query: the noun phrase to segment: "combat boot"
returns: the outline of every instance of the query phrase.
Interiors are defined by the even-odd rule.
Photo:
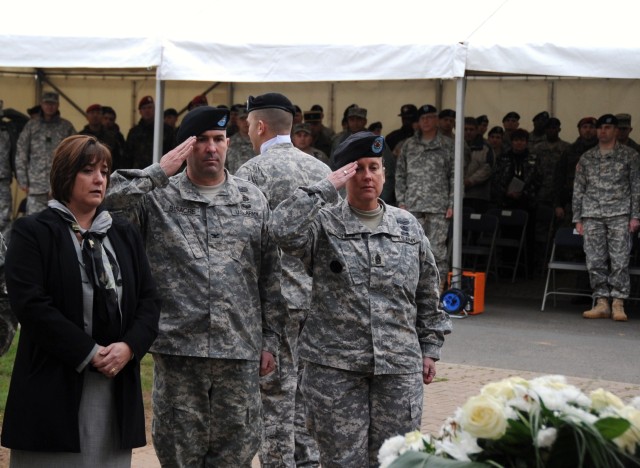
[[[612,317],[614,321],[627,321],[627,316],[624,310],[624,299],[614,298],[612,302]]]
[[[603,297],[599,297],[596,301],[596,305],[591,309],[583,312],[583,317],[589,319],[607,318],[611,317],[611,310],[609,304],[608,299]]]

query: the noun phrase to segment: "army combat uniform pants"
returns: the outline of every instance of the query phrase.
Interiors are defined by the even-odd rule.
[[[387,375],[375,375],[368,373],[350,371],[324,366],[306,361],[302,383],[302,389],[308,409],[308,426],[318,445],[320,451],[321,467],[326,468],[363,468],[371,466],[378,466],[378,453],[382,444],[387,438],[419,429],[421,424],[423,397],[422,373]]]
[[[297,391],[298,383],[298,370],[297,345],[301,321],[308,311],[304,310],[289,309],[290,317],[286,332],[281,338],[279,354],[277,358],[277,367],[274,372],[260,379],[261,394],[263,409],[264,430],[263,439],[260,451],[260,460],[263,468],[287,468],[299,466],[318,466],[319,455],[316,444],[307,431],[305,421],[305,406],[302,395]]]
[[[626,299],[630,294],[629,258],[630,246],[629,217],[625,215],[605,218],[583,218],[584,247],[587,268],[594,297]]]
[[[449,270],[449,261],[447,239],[451,220],[446,218],[444,213],[436,213],[410,212],[415,216],[422,226],[425,233],[430,243],[433,255],[437,265],[441,281],[446,280]]]
[[[154,354],[153,422],[152,427],[153,444],[162,467],[249,467],[260,445],[262,426],[259,384],[259,361],[188,357]]]

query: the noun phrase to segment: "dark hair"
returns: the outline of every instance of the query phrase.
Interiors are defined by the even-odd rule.
[[[494,126],[489,132],[488,135],[497,134],[504,135],[504,130],[503,128],[498,126]]]
[[[115,110],[111,107],[107,106],[103,106],[102,109],[102,115],[109,114],[114,115],[112,116],[117,117]]]
[[[50,176],[51,193],[53,198],[61,202],[69,202],[77,174],[88,165],[93,165],[106,162],[108,167],[107,182],[107,187],[109,186],[112,163],[111,153],[108,147],[101,143],[94,136],[80,135],[74,135],[64,139],[55,149],[52,164]]]

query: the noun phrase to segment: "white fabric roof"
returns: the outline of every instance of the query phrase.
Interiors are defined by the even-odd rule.
[[[165,80],[196,80],[237,82],[452,78],[463,76],[465,71],[587,77],[640,78],[639,40],[637,34],[637,0],[617,0],[612,4],[591,4],[582,0],[459,0],[455,2],[412,0],[377,5],[369,1],[322,0],[311,4],[292,0],[224,2],[223,6],[202,0],[184,0],[167,6],[148,0],[112,0],[98,7],[76,0],[57,0],[54,4],[40,0],[22,0],[3,5],[3,24],[0,33],[0,67],[41,68],[138,68],[157,67],[158,78]]]

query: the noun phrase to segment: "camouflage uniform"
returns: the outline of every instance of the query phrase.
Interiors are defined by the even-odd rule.
[[[476,141],[472,146],[468,146],[465,142],[464,167],[464,181],[468,181],[469,185],[465,184],[464,205],[473,207],[476,212],[482,212],[486,211],[490,200],[491,178],[494,161],[494,154],[492,149],[485,143]]]
[[[226,157],[225,166],[231,174],[235,174],[240,167],[246,162],[255,156],[252,144],[249,138],[244,136],[239,133],[235,133],[230,139],[229,146]]]
[[[9,228],[12,211],[12,204],[11,183],[12,179],[11,162],[11,138],[9,132],[0,126],[0,234],[4,233]]]
[[[0,357],[6,353],[10,346],[18,326],[18,322],[10,307],[7,294],[4,271],[5,256],[6,252],[6,247],[3,235],[0,232]]]
[[[127,135],[125,146],[125,168],[143,169],[150,165],[153,159],[154,131],[154,122],[147,122],[140,119],[137,125],[131,128]],[[174,131],[169,125],[164,124],[163,131],[163,140],[162,155],[173,149],[175,136]]]
[[[453,209],[454,189],[454,148],[451,139],[444,137],[438,133],[434,139],[428,142],[423,141],[419,133],[408,139],[403,145],[396,166],[395,184],[396,200],[398,206],[403,206],[415,216],[420,221],[429,240],[442,279],[446,278],[449,269],[447,247],[447,239],[450,221],[444,217],[448,209]]]
[[[202,466],[206,457],[207,466],[249,466],[259,446],[262,426],[258,393],[261,349],[277,354],[278,336],[286,311],[280,292],[280,265],[278,249],[268,236],[267,225],[270,211],[266,199],[254,185],[228,174],[220,193],[211,201],[201,195],[184,172],[168,179],[158,163],[143,170],[121,170],[112,176],[106,204],[116,210],[123,210],[140,225],[154,277],[158,283],[163,303],[158,336],[151,349],[156,363],[154,379],[154,413],[153,436],[155,448],[162,466]],[[193,376],[189,370],[212,370],[209,376]],[[212,410],[215,405],[226,409],[223,416]],[[204,418],[200,413],[206,405],[211,405]],[[232,425],[228,419],[235,415]]]
[[[573,223],[583,223],[584,233],[584,248],[591,285],[594,297],[625,299],[630,295],[630,279],[628,270],[630,233],[628,229],[630,218],[640,219],[640,156],[636,151],[627,146],[617,143],[612,151],[603,155],[598,145],[587,151],[580,159],[576,168],[573,197]]]
[[[329,157],[322,151],[314,147],[310,147],[305,151],[304,152],[312,156],[327,165],[331,164],[330,163]]]
[[[285,252],[301,258],[313,279],[311,309],[299,342],[300,358],[306,361],[302,389],[309,406],[309,426],[320,448],[322,467],[377,465],[377,453],[385,437],[419,428],[422,409],[422,370],[424,357],[439,359],[442,344],[451,327],[450,319],[438,306],[439,275],[426,237],[419,223],[407,212],[381,203],[385,211],[380,225],[372,232],[356,218],[346,201],[341,201],[331,182],[326,179],[313,186],[299,189],[272,212],[271,233]]]
[[[579,136],[575,142],[569,145],[565,151],[561,154],[556,166],[554,173],[553,204],[554,208],[562,208],[566,214],[562,224],[567,226],[572,224],[572,203],[573,187],[575,175],[575,169],[579,159],[586,151],[594,147],[598,142],[597,138],[587,140]]]
[[[541,177],[541,184],[536,196],[539,204],[543,204],[551,206],[553,203],[555,186],[554,185],[554,175],[556,167],[560,160],[561,155],[570,147],[569,143],[559,139],[555,142],[551,142],[546,139],[532,147],[532,151],[537,157],[537,163]]]
[[[311,279],[307,274],[301,260],[285,254],[282,257],[282,292],[288,304],[290,316],[285,331],[281,336],[278,371],[262,378],[261,383],[265,436],[260,454],[262,467],[290,467],[303,462],[309,465],[318,463],[317,447],[306,431],[304,425],[296,426],[294,439],[294,417],[297,407],[304,412],[304,401],[296,401],[296,391],[298,378],[297,353],[298,334],[307,316],[310,307]],[[268,147],[264,153],[245,164],[237,171],[237,176],[248,180],[256,184],[266,196],[272,209],[293,194],[294,190],[301,185],[311,185],[327,177],[331,171],[327,165],[299,150],[290,143],[277,143]],[[304,421],[304,417],[299,417],[297,421]],[[298,453],[294,456],[294,444]]]
[[[58,115],[48,122],[42,118],[30,120],[25,126],[18,139],[16,158],[16,177],[19,185],[28,188],[26,215],[41,211],[47,207],[48,196],[50,189],[49,179],[54,150],[63,139],[76,133],[75,129],[71,123]]]

